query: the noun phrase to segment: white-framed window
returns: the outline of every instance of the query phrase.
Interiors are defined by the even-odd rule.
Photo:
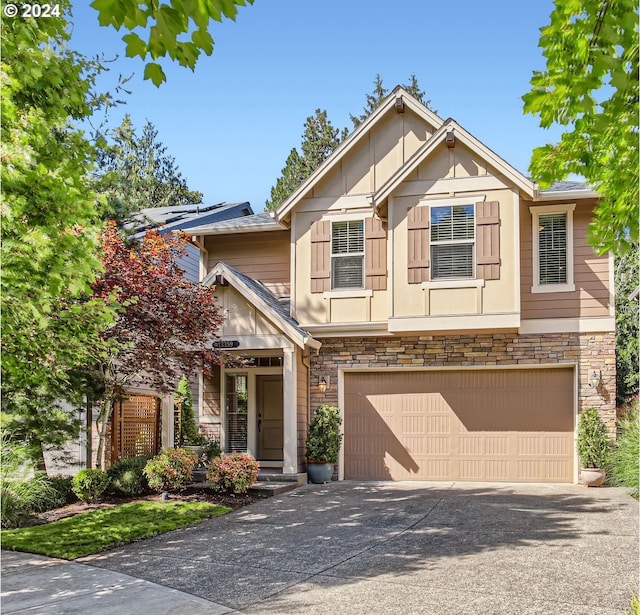
[[[575,290],[573,271],[573,212],[575,208],[575,204],[547,206],[533,206],[529,208],[532,214],[533,263],[533,293],[554,292],[570,292]]]
[[[350,289],[361,289],[364,285],[364,220],[349,220],[333,221],[331,227],[331,290]]]
[[[431,206],[430,215],[431,280],[445,279],[465,279],[474,278],[475,228],[475,213],[473,204],[462,204],[458,205],[443,205]]]

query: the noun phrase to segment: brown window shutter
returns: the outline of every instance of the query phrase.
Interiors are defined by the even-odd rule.
[[[420,283],[429,280],[429,230],[430,212],[428,207],[422,206],[418,206],[408,209],[408,283]]]
[[[365,219],[365,288],[373,290],[386,290],[387,268],[387,237],[386,230],[383,223],[380,219],[371,217]]]
[[[499,205],[498,201],[476,203],[476,262],[477,268],[476,275],[477,279],[494,280],[500,278],[500,254],[499,235],[500,228]]]
[[[330,290],[330,245],[331,225],[330,221],[319,220],[313,223],[311,227],[311,292],[316,293]]]

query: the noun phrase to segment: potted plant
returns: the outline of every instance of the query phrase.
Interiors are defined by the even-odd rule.
[[[200,458],[204,452],[204,450],[208,443],[208,439],[204,435],[199,432],[195,417],[193,406],[193,399],[188,380],[183,377],[180,381],[177,390],[174,394],[174,404],[180,417],[180,424],[175,443],[176,447],[186,448],[197,455]]]
[[[337,461],[343,436],[340,430],[342,421],[339,408],[323,404],[315,411],[314,416],[309,425],[306,442],[307,469],[310,482],[316,483],[325,483],[330,481],[333,474],[334,465]]]
[[[605,467],[608,461],[610,450],[610,442],[607,434],[607,430],[595,407],[588,407],[583,410],[579,417],[579,422],[577,440],[577,450],[581,465],[580,479],[586,487],[602,485],[606,477]]]

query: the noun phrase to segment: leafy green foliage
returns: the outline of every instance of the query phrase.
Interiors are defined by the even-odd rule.
[[[376,109],[380,106],[389,93],[388,89],[384,87],[380,74],[376,74],[374,81],[374,86],[372,92],[366,95],[366,103],[363,109],[363,113],[358,116],[350,114],[350,118],[355,129]],[[421,90],[415,73],[411,73],[408,83],[401,86],[411,94],[411,95],[428,108],[430,108],[431,100],[425,100],[425,92]]]
[[[139,456],[120,460],[111,466],[107,471],[110,481],[110,487],[116,495],[129,496],[136,496],[144,494],[149,488],[148,482],[143,470],[149,460],[149,456]]]
[[[231,508],[199,502],[145,502],[126,504],[113,508],[103,508],[34,527],[3,531],[1,535],[3,549],[22,551],[70,560],[100,552],[113,547],[164,533],[230,512]]]
[[[202,203],[202,193],[190,190],[185,180],[179,171],[174,158],[167,154],[167,148],[158,139],[158,131],[151,122],[147,121],[139,136],[132,124],[130,116],[126,115],[120,126],[97,137],[97,162],[95,190],[106,197],[109,217],[116,220],[120,226],[129,220],[131,215],[143,208],[171,206]]]
[[[0,451],[2,459],[0,466],[0,524],[4,527],[18,527],[34,512],[54,507],[58,500],[58,493],[44,472],[36,472],[31,475],[28,467],[25,463],[30,455],[23,444],[9,437],[4,430],[0,439]]]
[[[558,142],[534,149],[530,171],[543,188],[574,173],[582,176],[602,195],[590,233],[590,243],[601,252],[624,252],[632,241],[637,244],[639,239],[639,217],[638,82],[638,29],[637,2],[630,0],[557,0],[548,25],[541,29],[540,46],[546,59],[546,70],[534,72],[531,82],[532,90],[523,97],[525,112],[539,116],[540,125],[546,128],[556,124],[567,127]]]
[[[174,394],[174,405],[179,406],[181,419],[179,435],[177,445],[182,446],[186,444],[195,445],[204,445],[207,439],[199,432],[195,417],[193,405],[193,396],[187,379],[183,377],[179,382],[177,390]]]
[[[577,451],[583,468],[602,468],[606,467],[609,457],[611,445],[610,441],[607,435],[607,430],[595,407],[587,407],[579,414],[579,422],[577,438]]]
[[[97,502],[110,485],[110,478],[107,473],[99,469],[88,468],[82,470],[72,478],[72,489],[78,498],[87,503],[93,503]]]
[[[342,421],[339,408],[323,404],[316,410],[312,419],[309,424],[306,442],[306,455],[308,460],[329,463],[336,463],[338,458],[343,435],[340,431]]]
[[[211,461],[210,467],[206,475],[208,481],[210,481],[214,490],[227,493],[244,494],[257,480],[259,469],[259,464],[251,455],[238,453],[232,453],[228,455],[223,454],[215,458]]]
[[[185,487],[190,480],[193,472],[198,462],[198,457],[189,451],[181,448],[169,449],[162,451],[156,456],[147,462],[143,471],[148,480],[150,488],[159,492],[179,490]]]
[[[69,37],[65,16],[45,19],[5,19],[2,28],[2,164],[0,168],[2,199],[0,206],[2,276],[0,280],[0,306],[3,317],[2,354],[2,397],[10,406],[19,403],[12,396],[29,387],[48,390],[55,396],[69,387],[73,369],[84,364],[89,356],[95,356],[98,333],[113,321],[113,309],[107,301],[87,301],[85,297],[100,268],[98,240],[102,216],[86,175],[93,158],[93,148],[74,124],[91,116],[94,99],[90,92],[99,68],[65,46]]]
[[[616,399],[619,406],[626,404],[639,393],[639,340],[640,302],[636,299],[630,299],[631,295],[640,283],[640,269],[638,244],[632,244],[630,252],[615,257],[615,275],[616,343]]]
[[[266,209],[270,211],[274,210],[330,155],[346,136],[346,129],[342,131],[334,127],[327,117],[327,112],[316,108],[315,114],[306,118],[301,144],[301,154],[296,148],[292,149],[282,170],[282,174],[271,191],[271,199],[266,202]]]
[[[631,496],[638,500],[640,494],[640,458],[639,435],[639,422],[638,399],[626,408],[618,426],[618,435],[615,446],[612,451],[609,471],[612,484],[629,489]]]
[[[212,55],[214,42],[208,30],[210,21],[222,22],[224,17],[235,21],[238,11],[238,7],[253,4],[253,0],[183,0],[179,2],[171,0],[170,4],[153,0],[121,0],[117,3],[110,0],[94,0],[91,5],[99,14],[99,23],[103,26],[111,26],[118,30],[123,27],[130,32],[121,38],[126,44],[126,56],[131,57],[139,57],[143,60],[150,58],[154,60],[168,56],[174,61],[193,70],[201,53]],[[156,62],[147,62],[144,77],[151,80],[157,87],[167,79],[160,64]],[[146,38],[142,38],[133,30],[137,29]]]
[[[50,476],[48,479],[56,495],[53,503],[55,508],[61,507],[78,500],[73,492],[72,483],[72,477],[56,476]]]

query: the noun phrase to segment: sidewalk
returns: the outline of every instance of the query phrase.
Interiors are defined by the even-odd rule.
[[[235,612],[226,607],[195,596],[120,573],[81,564],[25,553],[2,551],[0,567],[2,577],[1,608],[3,615],[22,613],[50,615],[85,615],[92,613],[103,615],[120,615],[126,611],[141,615],[220,615]]]

